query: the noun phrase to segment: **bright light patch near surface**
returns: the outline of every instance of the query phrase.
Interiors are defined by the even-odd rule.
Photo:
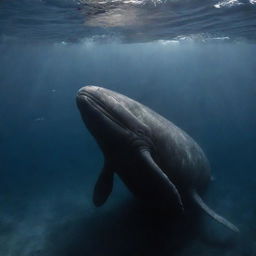
[[[232,7],[244,4],[242,3],[237,0],[225,0],[227,1],[222,1],[217,3],[217,4],[214,5],[215,8]]]

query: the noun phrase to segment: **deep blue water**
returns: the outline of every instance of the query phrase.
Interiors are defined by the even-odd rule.
[[[256,256],[256,208],[255,199],[256,177],[255,172],[256,132],[256,101],[255,14],[254,1],[228,2],[222,4],[215,1],[196,1],[130,4],[120,2],[102,3],[79,1],[11,1],[1,0],[0,5],[0,138],[0,256],[94,256],[111,255],[115,256],[168,255],[209,255]],[[77,89],[88,84],[98,85],[117,91],[137,100],[157,111],[190,134],[203,148],[211,164],[214,180],[203,198],[211,207],[240,228],[240,234],[236,235],[203,214],[198,217],[193,215],[186,222],[173,220],[171,216],[148,212],[130,193],[119,179],[115,177],[114,191],[105,205],[96,209],[91,201],[93,188],[103,163],[103,156],[94,139],[85,128],[75,103]],[[119,22],[125,20],[122,14],[130,8],[140,15],[131,16],[136,24],[112,26],[107,26],[107,17],[120,11]],[[171,26],[169,22],[174,21],[174,15],[179,21],[184,17],[184,23]],[[144,17],[148,18],[145,26],[137,23],[136,16],[141,23]],[[104,26],[92,24],[100,19],[104,20]],[[187,25],[192,18],[193,26]]]

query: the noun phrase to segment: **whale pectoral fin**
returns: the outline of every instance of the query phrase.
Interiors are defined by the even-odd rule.
[[[160,184],[162,190],[166,192],[165,193],[166,195],[170,195],[170,198],[174,200],[177,204],[181,211],[183,212],[184,210],[183,204],[179,192],[175,186],[167,176],[160,168],[155,162],[152,157],[149,151],[145,150],[141,150],[140,153],[149,170],[151,171],[151,175],[153,175],[156,182],[158,182],[158,184]]]
[[[112,191],[113,183],[113,171],[109,165],[110,164],[105,163],[101,173],[95,185],[94,190],[93,197],[93,201],[94,205],[98,207],[104,204],[107,199]]]
[[[219,215],[216,213],[206,205],[198,194],[195,190],[192,190],[191,195],[194,200],[199,207],[207,213],[207,214],[220,223],[221,223],[231,230],[235,232],[239,232],[239,230],[238,228],[223,217]]]

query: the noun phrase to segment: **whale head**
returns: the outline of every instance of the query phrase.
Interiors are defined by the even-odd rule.
[[[76,99],[77,105],[80,111],[83,121],[102,149],[104,153],[119,149],[121,145],[131,144],[135,147],[140,147],[140,148],[148,146],[148,142],[150,137],[150,128],[143,122],[143,118],[141,114],[143,112],[142,105],[123,95],[101,87],[95,86],[85,86],[78,91]]]

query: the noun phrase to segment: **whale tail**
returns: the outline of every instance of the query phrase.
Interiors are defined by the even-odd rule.
[[[235,232],[239,232],[239,230],[238,228],[223,217],[219,215],[216,213],[206,205],[198,194],[194,189],[191,194],[194,201],[195,201],[198,206],[210,216],[214,219],[220,223],[224,225],[231,230]]]

